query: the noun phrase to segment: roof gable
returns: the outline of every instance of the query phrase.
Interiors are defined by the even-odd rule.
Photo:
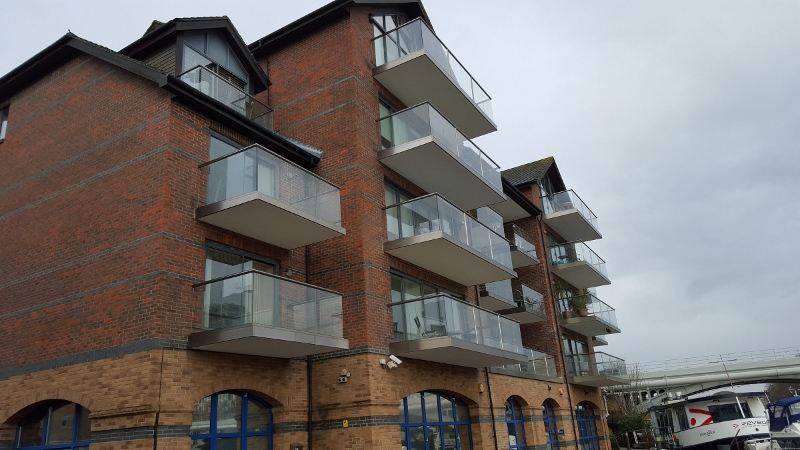
[[[394,6],[407,6],[412,8],[425,20],[430,23],[428,16],[420,0],[335,0],[261,38],[249,45],[249,49],[256,55],[275,47],[291,41],[328,22],[343,15],[350,6],[377,6],[381,7]]]
[[[198,17],[176,18],[164,23],[154,21],[142,37],[121,49],[120,53],[134,58],[154,46],[176,38],[177,33],[184,31],[217,30],[222,31],[224,36],[246,68],[250,75],[256,93],[268,88],[269,82],[266,74],[257,62],[245,43],[243,39],[227,16],[218,16],[216,17]]]

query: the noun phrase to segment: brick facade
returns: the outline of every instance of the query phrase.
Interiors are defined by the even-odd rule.
[[[544,295],[549,320],[523,327],[523,345],[554,355],[563,379],[545,380],[509,376],[477,369],[406,359],[397,370],[381,367],[392,339],[390,271],[402,272],[477,301],[476,288],[458,284],[385,253],[384,178],[420,196],[426,192],[379,163],[375,152],[380,147],[377,99],[381,96],[402,105],[373,78],[374,55],[369,7],[351,6],[346,13],[297,39],[255,56],[273,85],[258,97],[274,108],[275,131],[322,150],[323,155],[314,172],[341,188],[342,223],[347,235],[290,251],[196,221],[195,209],[205,203],[208,171],[197,166],[208,160],[209,136],[216,133],[246,146],[254,142],[247,134],[177,99],[156,84],[86,54],[73,57],[9,98],[10,117],[0,174],[0,324],[0,448],[12,448],[17,424],[31,407],[50,400],[72,401],[91,411],[91,449],[189,449],[193,405],[216,392],[233,390],[254,394],[273,406],[274,449],[289,449],[291,443],[322,450],[400,448],[399,405],[404,397],[420,391],[444,392],[464,402],[469,408],[474,449],[508,448],[504,402],[515,397],[523,407],[528,448],[544,449],[548,442],[542,419],[542,403],[548,399],[558,406],[562,448],[577,448],[573,412],[576,404],[587,400],[605,417],[599,390],[565,383],[561,338],[541,216],[517,222],[534,240],[541,263],[517,270],[520,281]],[[343,293],[344,332],[351,349],[304,359],[282,359],[188,350],[188,336],[201,328],[203,293],[192,285],[204,281],[205,248],[212,241],[278,262],[279,275]],[[336,380],[343,371],[352,374],[345,384]],[[538,193],[525,192],[539,206]]]

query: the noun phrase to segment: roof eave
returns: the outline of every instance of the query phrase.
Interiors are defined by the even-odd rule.
[[[526,196],[518,188],[505,178],[501,178],[504,193],[512,200],[519,205],[534,217],[540,215],[542,211]]]

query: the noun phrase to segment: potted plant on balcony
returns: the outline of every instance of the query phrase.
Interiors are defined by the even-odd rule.
[[[570,301],[573,311],[577,313],[581,317],[588,317],[588,306],[591,300],[588,294],[584,288],[576,296],[571,297]]]

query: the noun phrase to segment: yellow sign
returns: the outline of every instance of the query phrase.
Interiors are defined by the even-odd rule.
[[[342,421],[342,427],[345,428],[349,428],[349,420],[345,419],[343,420]]]

